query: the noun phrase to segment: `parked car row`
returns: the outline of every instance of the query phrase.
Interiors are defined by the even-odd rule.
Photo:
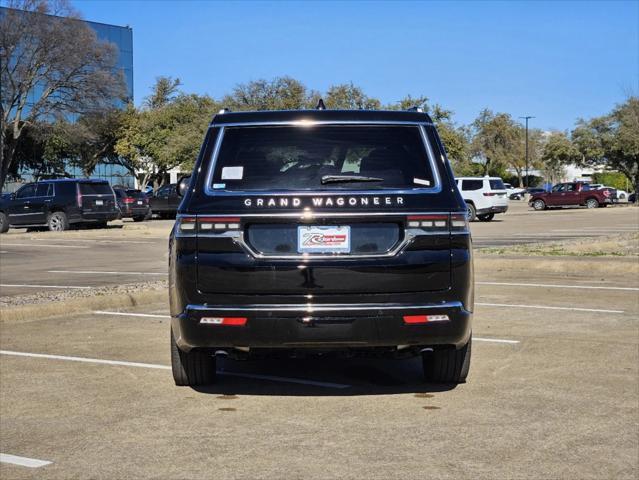
[[[176,191],[176,184],[166,185],[150,196],[138,190],[118,187],[112,188],[107,181],[94,179],[55,179],[26,184],[15,192],[0,196],[0,233],[5,233],[11,228],[36,228],[45,227],[52,231],[62,231],[78,225],[92,225],[98,227],[105,227],[107,222],[121,218],[130,218],[137,222],[149,219],[155,213],[161,218],[174,217],[181,200]]]

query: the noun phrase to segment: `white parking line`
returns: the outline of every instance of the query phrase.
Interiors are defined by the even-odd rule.
[[[155,318],[161,318],[166,319],[171,318],[170,315],[147,314],[143,313],[132,313],[124,312],[102,311],[94,311],[91,313],[102,315],[128,316],[140,317]]]
[[[37,468],[45,466],[53,463],[49,461],[35,459],[26,457],[22,457],[9,454],[0,453],[0,463],[5,463],[27,467],[32,468]]]
[[[476,284],[481,285],[521,286],[555,288],[587,289],[615,290],[624,291],[639,291],[639,288],[629,287],[615,287],[605,286],[583,285],[568,285],[548,284],[526,283],[493,282],[476,282]]]
[[[502,339],[492,339],[488,338],[476,337],[473,336],[472,339],[473,341],[492,342],[496,343],[515,344],[519,344],[520,342],[521,341]]]
[[[623,314],[625,311],[617,310],[595,309],[572,307],[559,307],[555,306],[535,305],[507,304],[475,302],[475,305],[494,307],[520,308],[541,309],[571,311],[593,312],[598,313],[608,313]]]
[[[111,365],[143,368],[168,370],[172,367],[166,365],[121,361],[98,359],[57,355],[32,353],[0,350],[0,354],[6,355],[47,359]],[[217,373],[224,376],[232,376],[272,381],[285,383],[304,384],[329,388],[336,388],[340,389],[352,387],[350,385],[284,377],[265,375],[249,374],[221,371]]]
[[[58,285],[44,285],[22,284],[0,284],[0,287],[9,287],[32,288],[45,288],[68,289],[89,289],[94,288],[89,286],[80,286]]]
[[[78,274],[95,274],[118,275],[139,275],[162,276],[166,276],[167,273],[140,272],[133,272],[111,271],[98,271],[76,270],[49,270],[48,273]]]
[[[47,248],[69,248],[82,249],[86,249],[90,248],[89,246],[77,245],[67,245],[45,244],[39,244],[17,243],[8,243],[2,242],[2,247],[11,246],[34,247],[38,248],[42,247]]]
[[[42,241],[51,240],[63,242],[85,242],[108,243],[116,243],[139,244],[154,244],[158,242],[146,241],[123,240],[93,239],[65,238],[45,239],[33,238],[31,240],[38,241]]]

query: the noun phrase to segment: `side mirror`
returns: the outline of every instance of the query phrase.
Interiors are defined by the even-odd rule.
[[[181,197],[185,196],[189,188],[191,179],[190,176],[186,176],[181,178],[178,182],[176,189],[177,195]]]

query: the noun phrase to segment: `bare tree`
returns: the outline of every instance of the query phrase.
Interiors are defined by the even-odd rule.
[[[10,0],[7,5],[11,8],[0,11],[0,189],[3,185],[14,158],[17,143],[25,127],[61,114],[83,114],[99,111],[113,105],[115,99],[124,99],[125,90],[122,75],[116,71],[117,47],[112,44],[98,41],[95,33],[64,0]]]

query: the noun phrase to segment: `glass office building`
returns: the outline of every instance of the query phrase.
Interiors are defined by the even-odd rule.
[[[88,26],[95,31],[98,39],[115,45],[118,49],[117,69],[122,72],[126,85],[128,99],[133,102],[133,35],[131,27],[84,21]],[[107,179],[113,185],[124,185],[134,187],[134,178],[123,166],[106,164],[99,164],[90,177]],[[74,177],[83,177],[82,170],[68,163],[65,170],[68,175]],[[35,172],[23,171],[19,173],[23,182],[33,181]],[[30,94],[29,103],[37,101],[40,87],[36,86]],[[124,107],[123,102],[114,99],[114,103],[120,107]],[[71,121],[76,120],[76,115],[71,114],[66,117]],[[0,15],[8,9],[0,6]],[[51,17],[53,22],[56,17]]]

